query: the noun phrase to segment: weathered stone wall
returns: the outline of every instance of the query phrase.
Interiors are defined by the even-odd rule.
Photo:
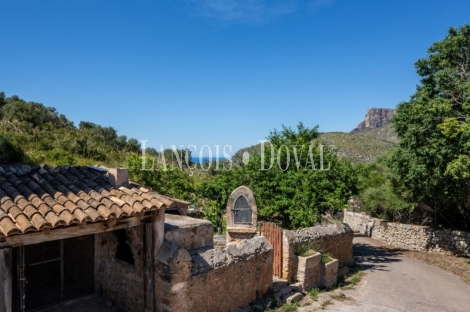
[[[272,287],[273,271],[273,251],[272,247],[265,237],[260,236],[240,243],[229,243],[225,249],[201,249],[189,251],[178,246],[168,241],[165,241],[158,255],[159,284],[155,286],[162,290],[162,311],[227,311],[247,304],[266,293]]]
[[[125,229],[128,240],[128,244],[131,248],[135,263],[134,265],[115,259],[118,243],[118,238],[116,231],[103,233],[95,235],[95,276],[96,290],[98,294],[116,301],[121,307],[130,311],[144,311],[145,307],[144,298],[144,275],[143,226],[138,226]]]
[[[308,257],[298,256],[297,259],[297,264],[296,281],[300,283],[304,291],[310,290],[312,288],[321,286],[320,280],[321,268],[320,269],[321,263],[321,257],[322,257],[321,253],[317,253]]]
[[[214,231],[212,223],[209,221],[178,215],[165,214],[164,236],[164,240],[172,242],[182,248],[190,250],[206,247],[214,247],[213,240]]]
[[[348,224],[354,231],[392,245],[406,249],[442,253],[451,253],[463,256],[470,257],[470,233],[461,231],[442,230],[436,229],[426,226],[413,225],[389,222],[363,214],[345,211],[343,222]]]
[[[283,279],[292,280],[295,278],[297,269],[295,250],[298,245],[305,244],[314,241],[316,250],[324,254],[329,254],[338,260],[341,266],[348,266],[354,264],[353,253],[353,239],[354,233],[348,225],[340,223],[339,224],[319,225],[307,228],[297,231],[283,231]]]

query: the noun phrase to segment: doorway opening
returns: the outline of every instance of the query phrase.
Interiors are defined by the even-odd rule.
[[[14,275],[14,305],[17,311],[27,311],[86,296],[94,293],[94,235],[79,237],[24,246],[15,248],[13,263],[16,268]]]

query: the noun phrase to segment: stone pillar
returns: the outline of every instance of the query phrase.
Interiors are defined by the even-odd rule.
[[[116,188],[127,185],[129,181],[129,170],[125,168],[109,168],[108,171],[108,178],[111,185]]]
[[[145,253],[144,260],[144,278],[145,300],[145,312],[154,312],[155,310],[154,272],[154,256],[153,252],[154,248],[153,235],[153,223],[148,223],[144,225],[144,249]]]
[[[12,248],[6,248],[4,249],[0,249],[0,311],[11,312],[12,310],[12,258],[13,254],[12,252]]]
[[[162,292],[159,274],[158,263],[158,254],[161,247],[163,243],[164,237],[164,229],[165,213],[164,209],[159,209],[155,214],[152,221],[152,233],[153,247],[152,251],[153,265],[153,275],[154,307],[154,311],[158,312],[162,311]]]
[[[284,229],[282,237],[282,278],[288,281],[293,281],[295,277],[296,272],[294,272],[296,268],[295,259],[295,243],[296,237],[294,232],[285,230]]]

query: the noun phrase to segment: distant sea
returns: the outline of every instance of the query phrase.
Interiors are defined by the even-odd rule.
[[[201,157],[201,158],[196,156],[195,158],[193,155],[192,160],[195,164],[196,163],[202,164],[210,161],[210,160],[215,163],[218,158],[219,162],[222,162],[227,161],[227,159],[223,157],[218,157],[220,158],[215,157],[209,158],[211,157]]]

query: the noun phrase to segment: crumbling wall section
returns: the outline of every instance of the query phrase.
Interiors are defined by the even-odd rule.
[[[143,225],[124,229],[127,239],[127,243],[131,250],[134,261],[134,265],[120,260],[115,259],[120,237],[116,231],[101,233],[95,235],[95,288],[98,294],[116,301],[121,307],[131,311],[144,311],[145,307],[144,280],[144,256]]]
[[[165,241],[158,255],[158,267],[159,281],[157,286],[162,292],[162,311],[228,311],[247,304],[266,293],[272,287],[273,271],[273,250],[271,245],[264,237],[260,236],[240,243],[230,243],[223,249],[208,249],[204,248],[196,250],[188,251],[169,241]]]

